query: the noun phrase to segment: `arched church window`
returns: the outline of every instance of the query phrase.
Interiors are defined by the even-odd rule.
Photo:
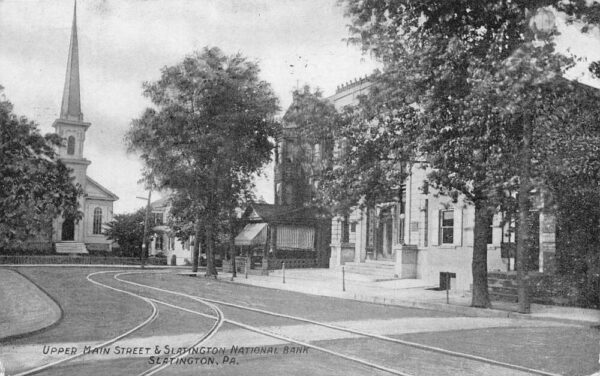
[[[102,228],[102,209],[98,207],[97,206],[94,210],[93,219],[93,234],[98,235],[96,234],[101,234]]]
[[[74,136],[70,136],[68,137],[67,148],[67,154],[69,155],[73,155],[75,152],[75,138]]]

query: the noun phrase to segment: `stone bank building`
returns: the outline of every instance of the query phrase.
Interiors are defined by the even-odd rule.
[[[420,279],[426,284],[444,286],[448,277],[452,288],[470,291],[472,282],[472,272],[471,268],[474,237],[474,207],[460,198],[456,201],[427,188],[426,177],[428,172],[425,164],[416,163],[405,167],[411,172],[406,180],[398,183],[398,195],[393,201],[379,203],[363,210],[356,209],[346,217],[334,217],[331,222],[331,250],[329,263],[330,269],[345,266],[346,271],[371,275],[376,279]],[[488,232],[488,271],[514,270],[515,221],[503,221],[502,214],[497,214]],[[543,203],[537,206],[538,215],[534,215],[533,233],[537,233],[533,251],[536,270],[543,271],[546,263],[551,262],[555,247],[555,230],[554,217],[543,213]],[[339,111],[345,106],[356,104],[360,95],[367,95],[371,83],[365,77],[343,85],[329,98]]]

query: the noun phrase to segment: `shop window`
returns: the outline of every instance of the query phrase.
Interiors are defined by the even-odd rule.
[[[453,238],[454,232],[454,210],[442,210],[440,213],[440,230],[441,244],[453,244],[454,240]]]

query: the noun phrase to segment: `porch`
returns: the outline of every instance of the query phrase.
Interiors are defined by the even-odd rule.
[[[318,214],[313,210],[305,208],[298,208],[280,205],[260,204],[252,204],[246,211],[245,216],[249,221],[236,237],[234,242],[237,249],[236,266],[237,271],[258,274],[267,274],[269,270],[282,269],[284,262],[287,269],[325,267],[328,256],[330,237],[329,219],[325,220],[320,219]]]

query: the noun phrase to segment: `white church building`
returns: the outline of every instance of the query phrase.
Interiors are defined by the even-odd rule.
[[[60,135],[65,141],[58,150],[59,158],[68,168],[72,169],[75,184],[79,184],[85,193],[79,199],[79,210],[83,212],[83,218],[77,222],[71,218],[58,217],[53,223],[52,240],[58,253],[88,253],[88,251],[110,251],[112,241],[102,234],[104,225],[113,219],[113,202],[119,200],[117,196],[87,175],[87,168],[91,162],[84,157],[84,144],[87,130],[92,124],[85,121],[81,110],[78,42],[76,12],[75,5],[71,36],[60,116],[53,124],[56,133]]]

